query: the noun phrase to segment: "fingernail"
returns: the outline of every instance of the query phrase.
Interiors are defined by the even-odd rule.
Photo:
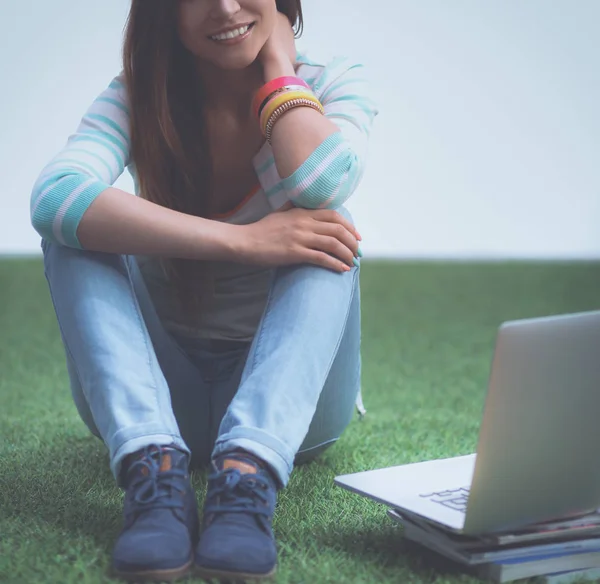
[[[362,258],[363,257],[363,253],[361,247],[359,246],[357,251],[358,257]]]
[[[359,260],[357,258],[353,258],[353,262],[356,267],[359,267],[360,265]]]

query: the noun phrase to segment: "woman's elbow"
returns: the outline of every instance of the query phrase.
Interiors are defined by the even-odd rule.
[[[30,211],[30,222],[33,228],[41,238],[54,242],[56,239],[53,232],[54,219],[59,209],[54,209],[47,205],[41,204],[37,206],[33,200]]]
[[[44,239],[51,239],[52,233],[53,217],[58,213],[58,206],[51,195],[51,191],[56,186],[53,183],[49,184],[39,178],[32,190],[30,198],[30,222],[34,230]]]
[[[68,208],[79,198],[85,187],[96,180],[79,172],[64,170],[50,175],[43,173],[33,186],[30,201],[30,222],[33,228],[42,238],[55,243],[67,244],[61,234],[72,213],[67,213]]]
[[[350,197],[354,191],[359,171],[359,162],[351,151],[344,160],[327,167],[314,181],[295,191],[291,199],[294,205],[309,209],[336,209],[342,206]]]

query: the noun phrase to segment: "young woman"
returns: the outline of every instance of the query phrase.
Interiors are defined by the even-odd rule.
[[[376,113],[360,66],[342,59],[323,64],[296,52],[293,26],[302,27],[300,0],[133,0],[126,32],[123,71],[93,103],[65,147],[42,172],[32,193],[32,223],[42,238],[45,270],[65,348],[74,402],[86,425],[106,443],[116,481],[125,490],[124,525],[112,555],[115,572],[129,579],[166,580],[183,576],[194,563],[203,576],[243,579],[272,575],[277,564],[272,524],[277,491],[286,485],[294,464],[312,459],[340,437],[360,399],[359,235],[343,205],[355,189],[363,173],[368,135]],[[201,527],[188,471],[191,464],[212,464]],[[111,186],[127,167],[134,179],[137,198]]]

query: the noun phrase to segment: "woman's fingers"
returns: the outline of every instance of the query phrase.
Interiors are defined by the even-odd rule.
[[[350,252],[353,257],[357,257],[359,244],[353,230],[351,232],[346,225],[338,222],[324,222],[318,221],[315,227],[315,232],[319,234],[334,238],[346,247]]]
[[[345,228],[355,239],[359,241],[362,239],[352,222],[336,211],[332,210],[315,210],[312,216],[319,221],[330,224],[338,224]]]
[[[316,250],[323,251],[334,256],[338,259],[342,261],[351,268],[354,266],[354,261],[355,255],[352,249],[345,243],[341,241],[338,237],[329,235],[315,235],[313,240],[311,243],[311,247]]]
[[[306,262],[314,265],[332,270],[341,273],[350,271],[350,267],[340,260],[332,256],[325,252],[317,250],[306,250]]]

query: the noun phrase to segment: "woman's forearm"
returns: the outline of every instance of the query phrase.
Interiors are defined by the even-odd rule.
[[[293,108],[281,117],[274,126],[271,141],[276,167],[280,177],[285,178],[294,174],[322,143],[330,136],[339,131],[339,127],[318,112],[310,108]],[[266,82],[279,77],[296,75],[294,68],[285,55],[280,59],[274,60],[264,65],[264,73]]]
[[[96,197],[84,214],[77,229],[77,236],[82,247],[91,251],[100,251],[109,253],[149,255],[189,259],[216,260],[233,260],[239,255],[238,244],[238,226],[188,215],[165,208],[115,188],[108,188]]]
[[[282,116],[274,126],[271,140],[276,167],[281,178],[287,178],[294,174],[329,136],[339,131],[338,127],[318,112],[308,107],[301,107],[292,109]]]

